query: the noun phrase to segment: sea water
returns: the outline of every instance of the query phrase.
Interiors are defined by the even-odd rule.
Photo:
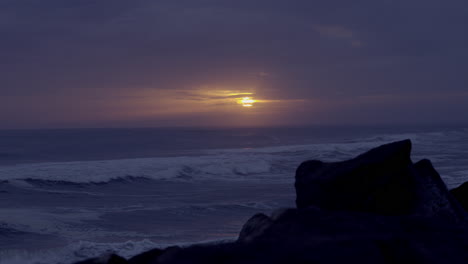
[[[294,172],[301,162],[310,159],[337,161],[350,158],[379,145],[409,138],[413,143],[413,161],[426,158],[431,160],[450,189],[468,180],[468,128],[461,126],[427,127],[316,127],[211,129],[181,128],[28,130],[0,130],[0,263],[68,263],[112,252],[128,257],[152,248],[173,245],[187,245],[192,243],[235,239],[243,224],[249,217],[258,212],[269,213],[278,208],[294,207]]]

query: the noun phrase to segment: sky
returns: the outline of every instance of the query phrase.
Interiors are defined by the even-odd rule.
[[[468,124],[468,1],[464,0],[282,0],[0,0],[0,129],[33,128],[206,126],[214,127],[247,126],[443,124]],[[240,101],[246,97],[254,101],[249,108]]]

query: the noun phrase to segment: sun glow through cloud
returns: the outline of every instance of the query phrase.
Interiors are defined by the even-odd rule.
[[[242,98],[238,101],[240,105],[241,103],[243,107],[252,107],[253,105],[256,101],[257,100],[255,100],[251,97],[244,97]]]

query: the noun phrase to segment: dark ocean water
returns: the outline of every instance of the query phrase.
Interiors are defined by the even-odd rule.
[[[413,159],[430,158],[450,189],[468,180],[468,129],[464,127],[434,127],[339,127],[211,129],[92,129],[0,131],[0,226],[0,263],[68,263],[112,251],[128,257],[154,247],[235,238],[243,223],[252,215],[258,212],[269,213],[276,208],[294,206],[294,171],[301,162],[308,159],[335,161],[350,158],[378,145],[408,138],[413,140]]]

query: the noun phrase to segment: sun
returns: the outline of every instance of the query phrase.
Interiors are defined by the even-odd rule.
[[[257,100],[255,100],[251,97],[245,97],[241,98],[238,102],[244,107],[252,107],[253,105],[256,101]]]

